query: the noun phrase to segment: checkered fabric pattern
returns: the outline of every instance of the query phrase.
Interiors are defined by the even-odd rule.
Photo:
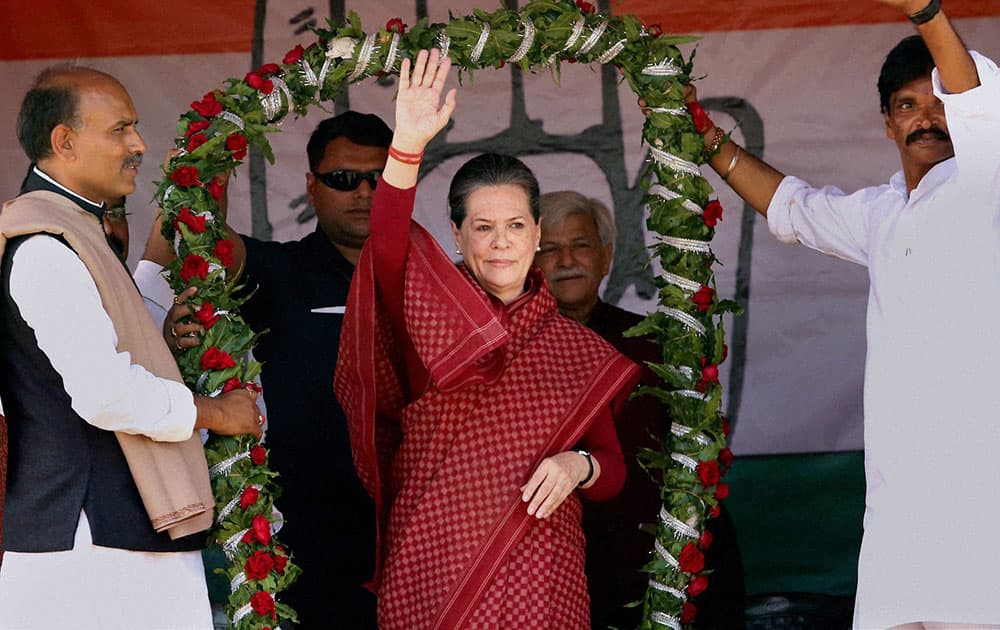
[[[528,517],[519,490],[543,458],[569,448],[585,431],[593,410],[580,403],[590,399],[606,366],[620,355],[594,333],[558,315],[555,300],[540,281],[532,283],[537,289],[500,311],[463,271],[453,266],[431,237],[412,232],[407,265],[405,303],[407,330],[433,380],[427,392],[401,409],[398,424],[402,437],[387,474],[378,475],[391,502],[383,547],[385,551],[379,585],[379,625],[383,630],[448,627],[487,628],[580,628],[589,626],[589,603],[583,569],[584,549],[579,498],[572,496],[545,521]],[[372,348],[372,368],[339,367],[338,374],[376,377],[374,390],[382,412],[381,387],[399,388],[386,368],[393,346],[383,346],[371,329],[377,309],[367,310],[373,320],[350,322],[351,314],[364,315],[349,302],[345,327],[351,346],[359,339]],[[337,384],[351,426],[352,437],[373,434],[364,424],[376,414],[358,408],[356,394],[368,383]],[[490,346],[496,335],[485,335],[472,344],[465,342],[485,328],[484,318],[502,324],[501,344]],[[456,298],[456,286],[467,292],[470,281],[477,292],[476,302]],[[352,355],[342,339],[340,361],[353,361],[365,354]],[[369,282],[359,265],[353,284]],[[607,405],[615,390],[600,398]],[[450,379],[445,389],[438,386],[442,378]],[[359,447],[370,453],[371,444]]]

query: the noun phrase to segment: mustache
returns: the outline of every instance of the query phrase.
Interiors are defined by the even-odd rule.
[[[581,277],[589,278],[590,274],[588,270],[580,266],[576,266],[568,268],[560,269],[553,272],[549,277],[549,282],[554,282],[576,277]]]
[[[127,157],[123,162],[123,168],[139,167],[143,161],[144,154],[140,153],[136,153]]]
[[[931,127],[926,129],[919,129],[906,136],[905,143],[907,146],[916,141],[925,137],[929,136],[942,141],[950,141],[950,138],[946,132],[937,127]]]

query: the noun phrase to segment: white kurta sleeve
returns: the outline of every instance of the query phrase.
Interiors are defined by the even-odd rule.
[[[11,262],[10,293],[24,320],[34,331],[39,347],[62,378],[73,409],[85,421],[100,429],[145,435],[157,441],[181,441],[191,437],[196,417],[193,395],[183,384],[157,377],[141,366],[132,364],[129,353],[116,351],[117,338],[111,321],[103,307],[96,285],[82,261],[72,250],[54,238],[44,235],[28,238],[17,250]]]
[[[778,187],[767,210],[767,220],[770,231],[781,241],[787,243],[800,243],[818,251],[852,262],[866,266],[868,261],[868,212],[864,203],[879,189],[865,189],[849,195],[834,187],[814,188],[804,181],[788,175]]]
[[[1000,177],[1000,152],[996,149],[1000,141],[1000,70],[993,61],[973,51],[971,51],[980,80],[979,86],[958,94],[948,94],[941,84],[938,69],[933,69],[932,76],[934,93],[944,104],[948,128],[955,150],[956,161],[960,176],[973,175],[968,181],[979,179],[987,186],[996,187]]]

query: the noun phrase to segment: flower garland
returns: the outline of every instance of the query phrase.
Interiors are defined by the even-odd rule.
[[[683,89],[690,81],[691,64],[676,47],[697,38],[664,36],[659,25],[644,26],[635,16],[603,16],[586,0],[531,0],[518,11],[503,9],[452,18],[448,24],[432,24],[422,18],[411,28],[395,17],[377,32],[365,34],[357,16],[315,31],[319,41],[291,49],[279,64],[269,63],[204,95],[178,120],[177,154],[168,164],[155,196],[162,209],[164,237],[173,242],[179,258],[168,267],[168,280],[175,291],[198,286],[191,304],[205,329],[200,347],[184,353],[178,360],[187,383],[199,394],[214,396],[253,380],[261,366],[245,359],[256,337],[239,315],[234,283],[225,273],[233,252],[217,207],[226,176],[246,158],[248,146],[256,146],[274,163],[266,137],[289,112],[304,116],[312,105],[333,99],[350,83],[398,71],[400,60],[423,48],[440,48],[463,71],[514,64],[526,71],[550,69],[557,74],[561,63],[614,63],[649,110],[643,134],[652,158],[643,183],[650,214],[648,228],[659,235],[652,249],[665,271],[658,280],[660,308],[628,333],[654,336],[663,347],[662,363],[649,366],[663,379],[664,388],[645,388],[668,407],[673,423],[662,439],[663,450],[643,453],[645,466],[662,472],[662,508],[651,562],[643,569],[650,574],[642,628],[682,628],[697,616],[693,599],[708,586],[703,551],[712,543],[704,522],[719,513],[718,501],[729,493],[721,478],[733,460],[726,446],[727,424],[720,414],[721,391],[718,366],[727,355],[719,316],[737,309],[735,303],[716,299],[710,242],[723,211],[698,167],[709,158],[693,118],[683,106]],[[266,463],[267,451],[249,437],[211,437],[206,447],[219,514],[212,538],[224,548],[231,563],[225,571],[232,588],[227,610],[233,627],[243,630],[273,628],[296,614],[276,598],[301,572],[277,540],[272,506],[279,490]]]

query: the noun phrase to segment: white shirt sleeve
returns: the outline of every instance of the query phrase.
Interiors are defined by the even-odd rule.
[[[834,187],[814,188],[804,181],[792,176],[787,176],[778,187],[767,210],[768,229],[781,241],[787,243],[799,243],[816,250],[867,267],[868,259],[869,218],[867,209],[870,198],[881,189],[863,189],[849,195]]]
[[[970,51],[976,66],[980,81],[979,86],[958,94],[948,94],[941,84],[937,68],[932,71],[932,80],[935,95],[944,103],[948,128],[955,150],[956,161],[960,176],[969,176],[992,185],[995,178],[1000,177],[1000,152],[996,149],[1000,141],[1000,71],[994,62],[974,51]]]
[[[103,430],[145,435],[157,441],[181,441],[191,437],[196,417],[196,410],[192,394],[183,384],[157,377],[141,366],[132,364],[129,352],[117,352],[117,337],[110,319],[103,307],[96,285],[84,264],[72,250],[53,237],[38,235],[28,239],[17,249],[11,262],[10,293],[24,320],[34,331],[39,347],[62,379],[74,411],[87,422]]]
[[[163,326],[167,314],[172,305],[174,294],[166,280],[162,275],[163,267],[151,261],[143,259],[139,261],[133,274],[133,278],[145,303],[148,310],[159,328]]]

